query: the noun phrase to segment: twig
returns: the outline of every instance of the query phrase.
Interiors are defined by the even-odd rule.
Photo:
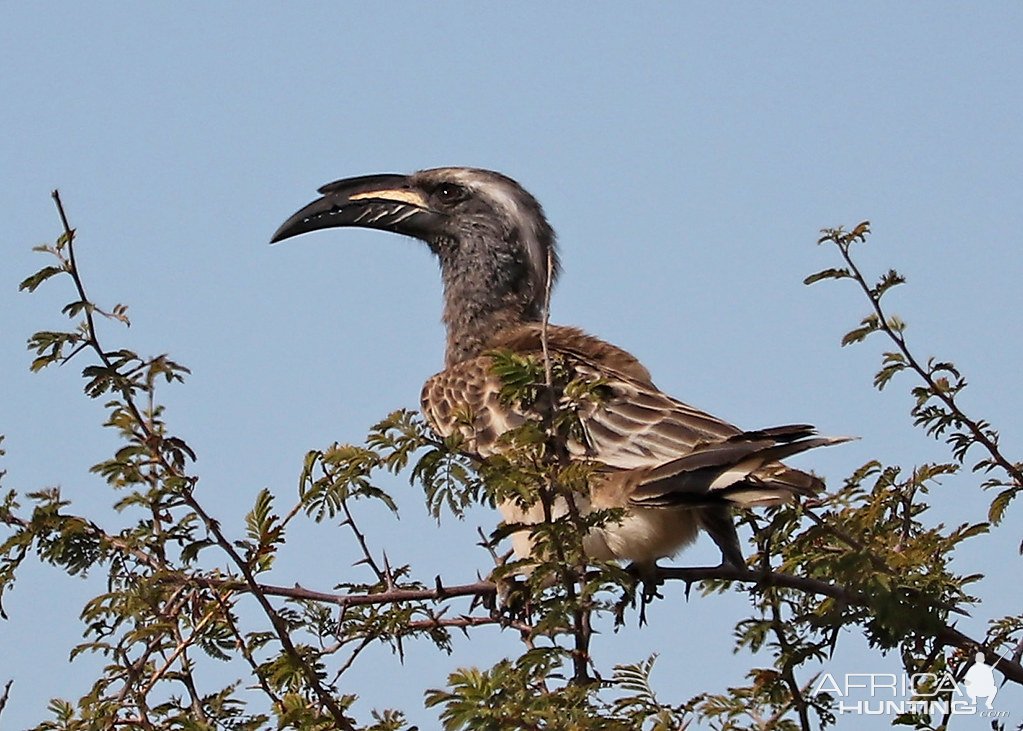
[[[534,628],[530,624],[519,621],[508,621],[498,616],[476,616],[465,615],[455,618],[437,618],[411,621],[406,625],[409,629],[418,630],[425,630],[443,627],[466,628],[496,624],[505,627],[509,627],[521,632],[531,633]]]
[[[904,336],[892,328],[881,305],[879,297],[871,287],[849,253],[849,241],[840,244],[837,238],[836,243],[856,282],[866,295],[878,319],[878,327],[896,346],[912,370],[926,383],[931,394],[939,399],[968,429],[976,442],[982,445],[991,456],[993,461],[1006,472],[1018,488],[1023,488],[1023,470],[1002,455],[998,446],[985,432],[981,425],[966,415],[956,402],[955,395],[939,385],[931,373],[920,364],[910,350]]]
[[[782,676],[789,689],[793,706],[795,706],[799,718],[802,731],[812,731],[810,723],[806,700],[796,678],[792,662],[790,658],[783,663]],[[778,642],[781,657],[791,657],[792,646],[785,633],[785,628],[779,605],[780,600],[776,593],[772,592],[770,603],[772,615],[771,628]]]
[[[382,583],[388,580],[388,576],[386,572],[380,569],[373,557],[368,546],[365,536],[359,529],[352,514],[348,505],[347,499],[341,499],[341,506],[346,518],[343,524],[348,526],[353,533],[363,553],[364,557],[361,562],[369,566],[376,575],[378,580]]]
[[[356,660],[363,650],[371,644],[375,638],[371,633],[363,637],[358,644],[352,651],[348,658],[338,669],[333,678],[332,682],[337,683],[345,672],[351,668]]]
[[[200,635],[201,631],[217,616],[218,607],[210,609],[195,626],[191,634],[186,638],[182,638],[161,667],[154,671],[143,689],[140,695],[145,697],[185,651]]]
[[[567,601],[574,605],[572,634],[575,641],[572,657],[574,669],[573,678],[576,683],[587,683],[591,681],[588,670],[590,664],[589,647],[592,634],[590,608],[579,599],[575,584],[577,578],[585,573],[585,566],[574,567],[575,571],[569,570],[563,548],[560,543],[555,543],[555,553],[560,565],[566,568],[560,572],[561,582],[565,588]],[[553,247],[547,249],[544,296],[541,323],[541,346],[548,403],[552,412],[555,407],[553,372],[550,356],[548,337],[551,295],[553,286],[555,264]],[[566,491],[560,491],[549,484],[540,489],[540,498],[543,509],[545,523],[553,522],[553,501],[559,497],[565,501],[574,523],[578,528],[580,521],[580,514],[573,495]],[[557,436],[552,429],[552,414],[545,414],[544,421],[550,443],[556,443]],[[561,450],[556,448],[553,452],[557,460],[561,458]]]
[[[550,312],[550,305],[554,272],[554,257],[553,248],[548,248],[546,260],[546,275],[541,326],[541,344],[545,373],[545,380],[548,390],[553,388],[553,378],[548,346],[548,331]]]
[[[270,687],[252,653],[231,614],[231,607],[227,602],[228,596],[222,596],[220,592],[214,592],[213,596],[220,606],[222,611],[221,615],[233,634],[237,646],[250,667],[263,692],[274,704],[279,709],[283,709],[283,703],[281,699]]]
[[[87,524],[92,536],[98,539],[102,543],[115,549],[125,556],[130,556],[140,563],[156,571],[161,571],[165,567],[157,558],[145,552],[133,547],[124,539],[106,532],[95,523],[81,519]],[[32,521],[18,516],[11,513],[0,517],[0,523],[25,529],[32,529]],[[70,517],[59,513],[54,517]]]
[[[260,591],[266,595],[319,602],[343,607],[393,603],[408,601],[446,600],[450,598],[470,596],[487,596],[496,594],[498,588],[493,582],[480,581],[471,584],[448,586],[444,586],[440,589],[394,589],[389,591],[369,594],[342,594],[323,592],[304,588],[298,585],[287,587],[264,584],[257,584]],[[251,590],[247,583],[234,579],[220,579],[193,577],[180,578],[176,577],[166,577],[170,581],[184,581],[208,588],[226,588],[248,594]]]
[[[146,641],[144,650],[135,661],[131,660],[126,650],[120,646],[118,650],[127,669],[127,677],[114,700],[120,705],[132,693],[151,655],[158,651],[161,637],[157,635],[153,635]],[[164,601],[163,606],[157,613],[160,618],[169,622],[177,623],[179,614],[186,600],[188,587],[184,585],[176,588]],[[140,712],[144,715],[145,693],[135,693]]]

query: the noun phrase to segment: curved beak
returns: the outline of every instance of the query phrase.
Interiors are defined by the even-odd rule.
[[[423,194],[409,185],[407,176],[394,174],[379,174],[339,180],[320,187],[321,197],[302,208],[285,221],[272,236],[270,244],[311,231],[328,228],[349,226],[380,229],[413,236],[421,236],[428,232],[441,214],[431,210]]]

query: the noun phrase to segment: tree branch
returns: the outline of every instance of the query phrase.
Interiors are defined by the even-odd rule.
[[[689,585],[701,581],[720,580],[791,589],[810,594],[830,597],[850,605],[870,607],[870,601],[865,595],[821,580],[771,571],[757,571],[725,565],[711,567],[658,567],[655,576],[657,581],[681,581]],[[370,594],[342,594],[316,591],[299,586],[288,587],[265,584],[259,584],[260,591],[267,595],[319,602],[343,607],[413,601],[444,601],[451,598],[468,596],[485,597],[497,596],[497,585],[487,580],[469,584],[440,587],[436,589],[402,589]],[[934,635],[940,644],[958,648],[968,652],[982,651],[993,664],[1012,682],[1023,685],[1023,664],[1001,657],[982,643],[945,623]],[[458,620],[421,620],[408,625],[417,629],[425,629],[442,624],[446,626],[475,626],[491,624],[510,624],[484,618],[463,618]],[[227,588],[240,592],[249,592],[249,587],[245,583],[235,580],[191,577],[187,580],[202,586],[213,588]],[[528,624],[514,628],[528,631]]]
[[[836,242],[843,258],[849,267],[852,277],[867,297],[878,319],[878,327],[897,347],[911,369],[926,383],[930,393],[936,397],[968,428],[975,442],[983,446],[997,465],[1002,468],[1011,479],[1017,489],[1023,489],[1023,470],[1002,455],[997,443],[991,439],[979,423],[965,414],[958,404],[954,394],[937,383],[931,372],[920,364],[910,350],[904,336],[892,328],[881,304],[879,294],[869,285],[861,271],[849,253],[849,248],[854,238],[839,239],[835,238]]]
[[[191,494],[197,479],[181,472],[157,446],[163,442],[163,438],[151,429],[136,402],[130,388],[122,387],[122,396],[152,455],[168,474],[188,485],[178,493],[191,510],[198,515],[217,544],[237,567],[245,580],[245,584],[269,620],[285,654],[300,668],[309,686],[340,728],[349,731],[356,729],[331,693],[323,687],[314,669],[306,663],[292,641],[286,624],[260,589],[250,566],[241,556],[213,518]],[[75,263],[74,252],[74,230],[70,227],[58,190],[53,190],[52,195],[58,210],[67,242],[69,270],[82,301],[87,303],[84,309],[88,344],[102,364],[111,371],[116,370],[112,361],[99,343],[94,321],[91,302],[87,299],[83,283]]]
[[[658,580],[680,580],[689,585],[695,582],[714,579],[793,589],[807,593],[831,597],[848,604],[858,606],[871,606],[868,598],[862,594],[816,579],[775,572],[761,572],[724,565],[715,567],[699,567],[689,568],[659,567],[656,575]],[[946,624],[939,628],[934,636],[942,645],[956,647],[969,652],[982,651],[993,666],[997,660],[997,666],[1008,679],[1023,686],[1023,664],[1003,658],[980,642]]]
[[[335,605],[342,607],[383,604],[412,601],[443,601],[450,598],[470,596],[477,597],[488,597],[497,595],[497,585],[488,581],[481,581],[470,584],[451,586],[443,586],[433,589],[395,589],[378,593],[362,594],[341,594],[317,591],[298,586],[288,587],[265,584],[257,584],[259,590],[267,596],[277,596]],[[167,581],[187,581],[203,587],[217,589],[224,588],[243,593],[250,593],[250,588],[247,583],[234,579],[218,579],[206,577],[180,577],[168,576]]]

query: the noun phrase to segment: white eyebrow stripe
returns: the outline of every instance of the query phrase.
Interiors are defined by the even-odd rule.
[[[373,190],[351,195],[348,199],[353,201],[358,200],[375,199],[391,201],[411,204],[423,208],[428,207],[425,199],[419,192],[411,190],[395,189],[382,189],[380,190]]]
[[[508,213],[511,220],[523,224],[519,229],[529,258],[529,264],[533,274],[532,281],[538,283],[542,287],[546,281],[547,273],[547,266],[546,257],[534,226],[530,225],[533,221],[533,212],[525,208],[511,189],[504,183],[499,181],[486,186],[473,186],[474,192],[480,191]]]

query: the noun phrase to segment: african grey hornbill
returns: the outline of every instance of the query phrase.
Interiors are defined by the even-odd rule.
[[[509,404],[498,397],[503,384],[493,370],[493,353],[501,348],[537,356],[541,351],[541,326],[548,273],[558,274],[555,235],[536,199],[510,178],[495,172],[470,168],[438,168],[407,175],[387,174],[342,179],[320,188],[321,197],[295,213],[273,234],[272,243],[323,228],[354,226],[395,232],[423,240],[439,258],[445,298],[443,318],[447,330],[446,369],[428,380],[422,392],[422,411],[434,430],[445,437],[461,430],[465,450],[485,459],[501,450],[500,435],[538,416],[520,402]],[[846,439],[817,436],[810,425],[792,425],[747,432],[670,397],[655,387],[646,368],[631,354],[574,328],[550,325],[547,350],[577,377],[601,383],[602,396],[578,412],[581,433],[562,446],[571,459],[588,461],[597,468],[581,508],[626,508],[622,520],[591,531],[583,543],[593,559],[627,559],[646,569],[694,541],[700,527],[710,533],[728,564],[745,565],[730,507],[772,505],[823,489],[820,479],[784,465],[778,460],[815,447],[839,443]],[[525,512],[511,502],[499,506],[508,523],[537,523],[544,519],[539,504]],[[532,545],[527,530],[513,534],[514,549],[520,557],[529,557]]]

